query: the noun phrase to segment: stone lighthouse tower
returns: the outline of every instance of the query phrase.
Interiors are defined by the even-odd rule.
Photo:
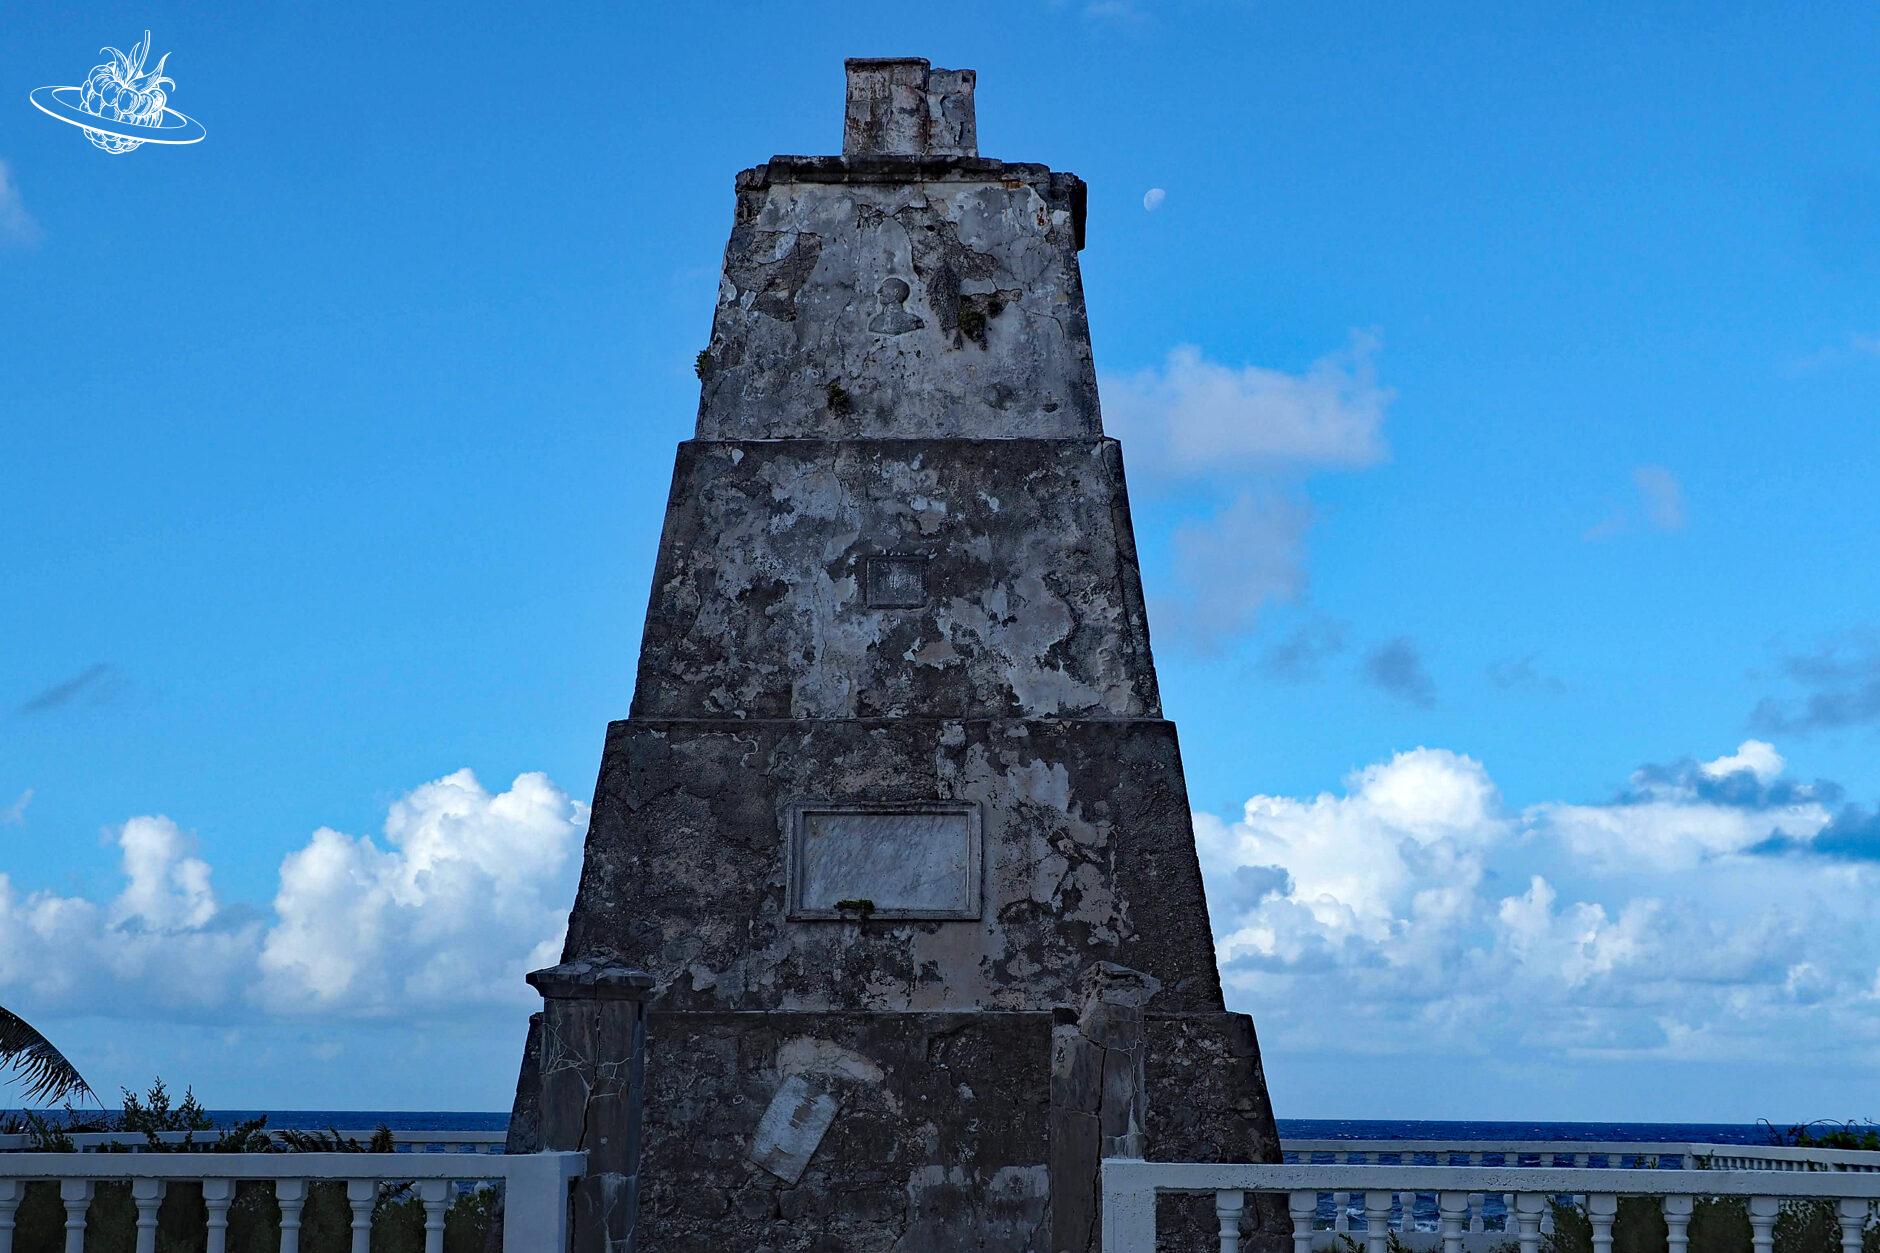
[[[1252,1022],[1223,1008],[1174,725],[1162,718],[1118,444],[1103,435],[1078,259],[1085,235],[1085,185],[1074,175],[977,156],[973,74],[897,59],[849,61],[842,156],[777,158],[739,174],[695,432],[677,454],[629,719],[609,727],[566,954],[647,972],[637,1246],[652,1253],[746,1249],[919,1253],[1083,1253],[1094,1248],[1098,1161],[1110,1154],[1194,1160],[1278,1160]],[[1205,1241],[1212,1212],[1164,1216]]]

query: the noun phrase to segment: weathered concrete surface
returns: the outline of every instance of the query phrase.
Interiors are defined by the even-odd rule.
[[[1148,1099],[1146,1137],[1148,1159],[1168,1161],[1279,1162],[1280,1146],[1252,1019],[1244,1014],[1168,1015],[1150,1013],[1145,1020]],[[1217,1231],[1211,1196],[1164,1197],[1158,1222],[1158,1253],[1188,1253],[1207,1246],[1191,1234]],[[1244,1253],[1284,1253],[1292,1247],[1285,1196],[1251,1195],[1242,1224]]]
[[[1091,962],[1112,961],[1146,973],[1162,983],[1158,1009],[1217,1010],[1223,1008],[1172,723],[1158,720],[736,720],[633,721],[611,725],[568,942],[570,953],[608,948],[658,978],[663,1009],[1036,1010],[1081,1003],[1081,979]],[[785,872],[789,802],[802,797],[964,801],[979,806],[984,835],[984,909],[973,921],[793,921],[787,916]]]
[[[975,71],[935,69],[923,58],[850,58],[845,64],[847,83],[843,146],[844,155],[977,155],[976,113],[973,93],[976,81]]]
[[[644,638],[634,717],[1157,717],[1160,709],[1119,448],[1110,440],[691,441],[680,447]],[[867,560],[879,554],[907,554],[923,560],[924,606],[875,608],[867,603]]]
[[[567,953],[606,953],[652,974],[640,1249],[893,1253],[1086,1253],[1095,1237],[1097,1169],[1105,1151],[1174,1159],[1278,1160],[1251,1022],[1224,1012],[1174,728],[1162,719],[1119,451],[1102,433],[1077,254],[1084,241],[1084,186],[1075,176],[972,156],[971,74],[902,61],[855,67],[844,157],[781,157],[741,174],[693,441],[681,446],[648,613],[632,718],[609,728]],[[1184,1248],[1211,1247],[1211,1206],[1173,1203],[1164,1234]],[[1283,1247],[1284,1215],[1258,1210],[1250,1247]]]
[[[1044,1162],[1049,1020],[1047,1014],[675,1013],[655,1011],[650,1018],[642,1223],[646,1247],[666,1253],[717,1253],[729,1249],[769,1249],[777,1253],[840,1250],[922,1253],[946,1249],[1044,1249],[1039,1237],[1046,1215]],[[795,1185],[750,1160],[757,1127],[779,1089],[793,1077],[804,1077],[837,1097],[841,1109]]]
[[[697,428],[700,439],[1098,437],[1102,432],[1077,249],[1082,244],[1082,181],[1038,167],[971,158],[872,158],[778,158],[738,176],[736,223],[727,249],[710,345],[700,365],[703,382]]]
[[[655,1012],[650,1015],[641,1227],[645,1248],[678,1253],[717,1253],[722,1249],[865,1250],[913,1253],[958,1249],[1085,1253],[1051,1240],[1051,1015],[1044,1013],[809,1013]],[[1137,1019],[1147,1046],[1146,1108],[1186,1111],[1179,1120],[1152,1120],[1146,1136],[1151,1156],[1167,1160],[1255,1160],[1278,1147],[1269,1116],[1258,1115],[1244,1079],[1259,1076],[1250,1023],[1239,1014],[1147,1015]],[[835,1098],[840,1108],[796,1182],[788,1182],[750,1159],[749,1150],[776,1095],[794,1079]],[[1190,1219],[1171,1208],[1170,1247],[1191,1253],[1214,1228],[1211,1204]],[[1280,1246],[1257,1238],[1248,1248]]]

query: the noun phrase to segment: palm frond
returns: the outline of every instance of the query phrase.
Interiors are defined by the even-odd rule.
[[[58,1101],[75,1094],[97,1103],[97,1097],[70,1060],[37,1030],[14,1012],[0,1006],[0,1073],[11,1068],[14,1081],[24,1084],[23,1104]]]

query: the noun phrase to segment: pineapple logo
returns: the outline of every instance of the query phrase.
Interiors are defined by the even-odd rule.
[[[42,87],[30,93],[30,103],[53,118],[80,127],[93,146],[113,155],[127,154],[145,143],[180,145],[198,142],[207,134],[200,123],[169,107],[165,88],[176,84],[163,73],[169,53],[165,53],[152,68],[145,68],[152,44],[149,30],[128,54],[112,46],[101,49],[112,59],[93,67],[82,86]]]

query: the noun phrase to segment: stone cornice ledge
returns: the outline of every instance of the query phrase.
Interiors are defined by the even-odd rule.
[[[650,973],[604,957],[582,957],[559,965],[530,972],[525,978],[545,999],[648,1000],[657,983]]]

